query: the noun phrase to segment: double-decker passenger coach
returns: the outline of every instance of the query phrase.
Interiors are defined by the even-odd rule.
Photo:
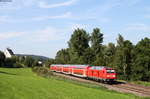
[[[57,64],[54,64],[50,65],[50,70],[52,71],[59,72],[72,75],[85,78],[94,79],[107,82],[111,82],[115,80],[116,79],[116,75],[115,70],[109,67],[105,66],[98,66],[82,65],[74,65],[66,64],[68,65]]]

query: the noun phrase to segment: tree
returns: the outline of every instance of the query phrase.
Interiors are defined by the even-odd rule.
[[[10,58],[6,58],[5,61],[5,67],[13,68],[15,63],[16,63],[16,59],[17,60],[15,56],[14,56]]]
[[[132,72],[131,73],[132,63],[133,57],[133,53],[132,53],[134,48],[133,44],[128,40],[127,40],[125,41],[124,42],[123,55],[123,72],[125,76],[126,74],[126,79],[129,79]]]
[[[93,65],[101,65],[99,64],[103,65],[104,63],[103,54],[102,49],[103,51],[102,41],[103,43],[103,34],[101,33],[99,28],[94,28],[92,33],[91,36],[91,47],[93,51],[94,57],[92,58],[96,61],[93,62]]]
[[[50,68],[50,65],[55,63],[55,60],[53,59],[48,59],[44,61],[44,66],[48,68]]]
[[[132,70],[133,75],[133,79],[136,80],[150,81],[150,40],[149,38],[145,38],[143,39],[137,43],[136,47],[135,45],[134,56],[135,56],[133,62],[133,69],[132,67],[133,72]]]
[[[114,63],[114,59],[116,50],[115,44],[111,43],[109,43],[107,47],[106,45],[106,48],[104,50],[104,57],[106,66],[113,66],[114,65],[113,61]]]
[[[129,79],[130,73],[131,73],[131,69],[129,68],[131,68],[132,58],[132,53],[133,47],[132,43],[128,40],[124,40],[124,38],[119,34],[117,41],[117,45],[116,49],[115,60],[114,64],[116,69],[117,69],[119,76],[121,79]]]
[[[87,48],[89,48],[89,36],[85,30],[81,29],[79,29],[79,28],[75,30],[71,36],[71,38],[68,43],[69,45],[69,51],[71,62],[70,60],[71,63],[80,64],[85,63],[82,58],[82,57],[84,54]]]
[[[4,53],[0,51],[0,67],[4,66],[5,57]]]
[[[92,49],[90,47],[86,49],[84,55],[82,56],[82,60],[85,62],[82,64],[92,64],[94,60],[93,56],[94,58],[94,55]]]
[[[39,62],[43,62],[39,59],[38,58],[34,59],[34,62],[32,64],[32,68],[39,66],[43,65],[41,64],[43,63],[39,64]]]
[[[117,46],[122,47],[123,47],[124,43],[124,39],[122,35],[120,34],[119,33],[117,40]]]
[[[70,62],[69,49],[61,49],[61,50],[57,52],[55,59],[57,64],[68,64]]]
[[[24,61],[24,65],[27,67],[32,67],[34,62],[34,59],[32,57],[28,56],[26,56]]]
[[[99,53],[101,50],[103,39],[103,34],[101,33],[99,28],[95,28],[95,30],[94,28],[91,36],[91,46],[94,51],[94,53],[95,55]]]

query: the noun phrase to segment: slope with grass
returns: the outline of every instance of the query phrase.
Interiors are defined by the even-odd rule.
[[[0,68],[0,99],[133,99],[138,98],[133,95],[127,94],[123,94],[109,91],[101,89],[89,88],[85,86],[78,85],[60,80],[58,80],[51,78],[48,79],[37,76],[33,73],[32,73],[31,69],[27,68],[20,69]]]

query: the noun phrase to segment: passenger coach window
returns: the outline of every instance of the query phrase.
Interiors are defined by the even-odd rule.
[[[95,69],[95,67],[90,68],[93,69]]]
[[[100,70],[100,67],[96,67],[96,70]]]

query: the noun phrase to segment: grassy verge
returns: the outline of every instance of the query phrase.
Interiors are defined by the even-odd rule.
[[[126,83],[127,82],[140,85],[145,86],[150,86],[150,82],[142,81],[129,81],[121,80],[117,80],[117,81]]]
[[[59,78],[49,77],[49,79],[38,76],[34,74],[31,70],[32,69],[26,68],[16,69],[0,68],[0,99],[145,99],[143,98],[137,97],[133,95],[131,95],[119,93],[108,91],[100,87],[95,87],[97,86],[91,87],[88,86],[90,85],[85,85],[70,81]]]
[[[133,83],[145,86],[150,86],[150,82],[138,81],[134,81],[130,82]]]

